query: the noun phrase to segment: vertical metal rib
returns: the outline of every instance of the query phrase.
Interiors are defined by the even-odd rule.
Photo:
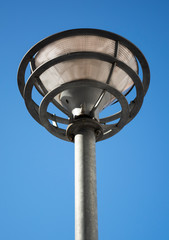
[[[98,99],[94,105],[94,106],[91,112],[93,114],[96,110],[101,102],[105,94],[105,90],[103,90]],[[107,84],[109,84],[113,73],[114,69],[116,65],[116,62],[114,62],[111,67],[106,83]],[[114,57],[117,58],[118,51],[118,47],[119,45],[118,41],[116,41],[115,46],[115,48]]]

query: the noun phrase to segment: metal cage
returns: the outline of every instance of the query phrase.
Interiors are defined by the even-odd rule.
[[[109,138],[118,132],[137,115],[142,105],[144,97],[148,89],[150,78],[150,73],[148,64],[144,56],[138,48],[129,41],[118,35],[106,31],[93,29],[74,29],[55,34],[41,41],[29,50],[22,60],[18,72],[18,84],[20,92],[24,99],[27,108],[29,112],[36,121],[42,125],[51,133],[57,137],[67,141],[74,141],[73,133],[64,129],[59,127],[59,123],[69,125],[79,120],[56,100],[56,96],[67,90],[80,87],[88,88],[101,89],[101,94],[93,106],[92,110],[88,116],[84,115],[80,116],[80,119],[84,119],[83,124],[86,120],[86,116],[96,127],[97,137],[97,141],[100,141]],[[105,83],[100,82],[96,79],[77,79],[63,84],[49,91],[44,87],[40,80],[41,75],[50,68],[58,64],[74,60],[80,61],[83,59],[92,59],[97,60],[111,64],[111,68],[107,79]],[[74,36],[96,36],[115,41],[115,47],[114,56],[98,51],[73,51],[68,54],[57,56],[36,67],[35,59],[40,50],[51,43]],[[92,113],[97,108],[105,93],[108,93],[114,96],[121,106],[121,111],[101,119],[100,118],[96,119]],[[114,87],[110,85],[110,78],[113,74],[114,68],[116,66],[123,71],[133,80],[133,86],[126,94],[119,91]],[[124,62],[117,58],[118,50],[119,45],[128,49],[134,55],[138,67],[142,70],[135,71]],[[68,116],[66,118],[61,117],[47,111],[48,106],[51,102],[60,110]],[[43,99],[39,107],[32,98],[32,90],[34,86],[38,92],[42,95]],[[125,96],[134,88],[136,89],[136,97],[129,104]],[[25,77],[28,64],[30,64],[30,75],[26,83]],[[112,121],[116,120],[119,119],[118,123],[112,123]],[[139,72],[142,72],[142,76],[139,76]]]

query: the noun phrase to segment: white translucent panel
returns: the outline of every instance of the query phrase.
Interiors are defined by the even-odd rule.
[[[76,36],[64,38],[54,42],[48,45],[39,51],[35,58],[35,65],[38,66],[45,62],[58,56],[64,55],[69,53],[81,51],[91,51],[109,54],[109,55],[114,56],[115,46],[115,41],[105,38],[96,36],[84,35],[82,36]]]
[[[126,90],[131,88],[133,86],[133,82],[131,78],[121,69],[119,67],[115,66],[110,80],[110,85],[115,88],[122,93],[126,92]]]
[[[137,62],[133,54],[124,46],[120,44],[119,45],[117,55],[117,59],[118,59],[126,64],[136,72],[138,72],[138,67]]]
[[[60,63],[52,67],[48,70],[43,73],[40,78],[47,91],[50,91],[55,88],[61,85],[61,84],[75,80],[84,79],[88,79],[100,81],[106,83],[110,70],[112,65],[109,63],[94,59],[82,59],[80,60],[73,60]]]

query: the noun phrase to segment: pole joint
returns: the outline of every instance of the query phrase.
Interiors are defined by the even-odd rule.
[[[103,130],[100,123],[97,120],[89,118],[90,117],[80,117],[78,118],[73,120],[68,126],[66,132],[68,139],[72,142],[74,142],[74,138],[76,134],[87,129],[93,129],[95,134],[96,140],[97,141],[102,138],[103,134]]]

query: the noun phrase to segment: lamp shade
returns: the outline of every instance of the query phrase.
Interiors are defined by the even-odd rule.
[[[39,88],[43,88],[43,91],[49,92],[63,84],[69,82],[76,80],[85,79],[95,80],[100,82],[107,83],[122,93],[125,94],[133,87],[133,80],[121,69],[114,64],[104,61],[97,59],[86,58],[76,59],[62,62],[51,67],[44,72],[40,77],[40,84]],[[102,36],[94,36],[85,34],[83,35],[64,37],[47,45],[38,52],[35,57],[35,66],[36,68],[48,61],[57,57],[73,53],[90,52],[100,53],[115,57],[126,64],[137,73],[138,71],[138,67],[136,59],[129,49],[120,43],[116,44],[116,41]],[[87,89],[76,89],[76,95],[75,91],[71,92],[66,92],[66,98],[64,93],[54,99],[58,101],[70,111],[74,111],[81,108],[80,106],[84,106],[86,113],[88,114],[99,97],[101,93],[101,89],[94,89],[89,88]],[[108,93],[106,93],[102,100],[99,108],[98,109],[99,113],[105,106],[107,106],[116,98]]]

